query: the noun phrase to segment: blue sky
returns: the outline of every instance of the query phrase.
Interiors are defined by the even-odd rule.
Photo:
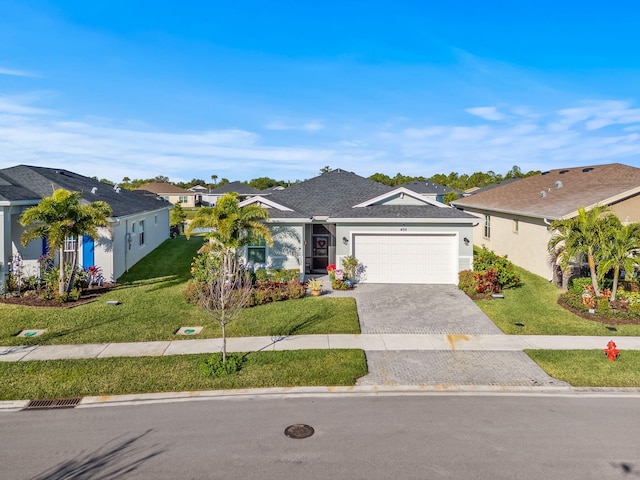
[[[437,173],[488,171],[505,173],[515,164],[525,171],[616,162],[640,167],[640,2],[612,0],[607,2],[573,1],[339,1],[136,1],[0,0],[0,167],[24,164],[66,168],[79,173],[119,181],[124,177],[143,178],[165,175],[175,181],[216,176],[240,181],[263,176],[286,180],[311,178],[327,165],[367,176],[376,173],[432,176]]]

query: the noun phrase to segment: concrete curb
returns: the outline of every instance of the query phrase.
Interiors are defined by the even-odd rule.
[[[81,408],[107,407],[209,400],[244,400],[257,398],[316,397],[375,396],[536,396],[542,397],[551,396],[580,397],[619,397],[640,398],[640,388],[579,387],[561,386],[554,387],[471,385],[407,385],[403,386],[347,386],[325,387],[284,387],[276,388],[172,392],[83,397],[76,409]],[[17,401],[0,401],[0,413],[7,413],[19,411],[28,405],[29,400],[19,400]]]

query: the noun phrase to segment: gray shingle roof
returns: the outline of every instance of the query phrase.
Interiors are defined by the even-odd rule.
[[[6,196],[7,201],[16,201],[28,199],[40,199],[50,196],[56,188],[82,192],[84,200],[88,202],[104,201],[112,207],[113,217],[126,216],[171,207],[169,203],[140,193],[121,189],[117,192],[111,185],[63,169],[59,169],[22,165],[0,170],[0,177],[12,186],[0,186],[0,196]],[[96,193],[91,193],[93,188]]]
[[[320,216],[328,216],[392,190],[392,188],[340,169],[336,169],[289,187],[284,190],[274,192],[269,196],[271,200],[297,211],[305,217]]]
[[[337,218],[369,218],[373,220],[379,218],[475,218],[454,208],[444,208],[431,205],[377,205],[354,208],[352,207],[394,190],[395,189],[340,169],[336,169],[287,188],[281,191],[273,192],[269,199],[286,207],[291,208],[294,212],[286,212],[273,209],[269,210],[271,218],[308,218],[322,216]]]
[[[438,184],[434,182],[428,181],[414,181],[406,183],[402,186],[414,192],[422,194],[443,195],[450,192],[462,193],[458,191],[458,190]]]
[[[337,218],[363,218],[380,219],[403,218],[410,218],[414,219],[421,218],[434,218],[449,219],[456,218],[477,220],[477,217],[471,215],[460,211],[454,208],[445,208],[432,205],[374,205],[367,207],[351,208],[337,213],[332,217]]]

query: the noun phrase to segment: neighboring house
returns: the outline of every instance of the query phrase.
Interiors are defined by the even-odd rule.
[[[159,199],[116,187],[66,170],[22,165],[0,170],[0,276],[2,290],[9,272],[11,256],[20,253],[27,275],[38,275],[38,258],[46,252],[46,241],[32,241],[24,248],[19,240],[25,229],[19,223],[20,214],[30,206],[36,205],[44,198],[52,195],[53,191],[59,189],[83,192],[82,200],[88,204],[101,199],[111,206],[113,215],[110,219],[112,234],[101,228],[99,241],[95,242],[89,237],[68,240],[69,251],[75,242],[80,242],[78,265],[84,268],[94,265],[99,266],[105,279],[113,282],[138,261],[153,250],[169,236],[169,212],[171,205]]]
[[[180,202],[183,207],[196,207],[196,193],[192,191],[187,190],[166,182],[151,182],[141,186],[133,191],[142,191],[149,192],[173,204]]]
[[[439,202],[444,204],[444,196],[450,192],[454,192],[460,196],[464,193],[458,190],[448,187],[429,181],[413,181],[407,183],[402,186],[425,197]]]
[[[458,284],[458,271],[471,268],[473,224],[477,221],[475,217],[420,195],[404,187],[391,188],[339,168],[280,191],[274,191],[267,197],[254,197],[242,202],[241,206],[256,203],[268,209],[270,217],[268,222],[274,237],[273,248],[263,244],[246,247],[244,254],[248,262],[256,267],[299,269],[302,276],[311,273],[326,273],[326,267],[331,263],[341,267],[340,259],[353,254],[360,262],[360,282],[377,283]]]
[[[187,190],[191,192],[195,193],[195,197],[194,202],[196,206],[198,206],[202,204],[203,198],[202,199],[203,194],[207,194],[209,191],[209,189],[201,185],[195,185]]]
[[[483,245],[501,255],[507,255],[516,265],[552,281],[557,270],[547,251],[547,246],[552,234],[548,227],[553,220],[573,218],[581,206],[588,209],[596,205],[609,205],[623,223],[640,222],[640,169],[620,164],[607,164],[584,167],[576,167],[550,170],[540,174],[479,191],[467,197],[451,202],[456,207],[479,218],[474,234],[475,245]]]
[[[236,193],[238,196],[239,202],[257,195],[267,195],[271,192],[256,189],[238,181],[234,181],[211,190],[206,194],[202,193],[202,201],[203,205],[211,206],[215,205],[218,199],[228,193]]]

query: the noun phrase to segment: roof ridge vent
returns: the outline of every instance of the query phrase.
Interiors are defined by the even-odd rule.
[[[592,167],[586,167],[588,168],[583,168],[582,171],[586,173],[591,171],[595,169]]]
[[[559,171],[559,174],[564,174],[569,172],[571,170],[567,169],[563,169]]]
[[[545,171],[540,174],[542,175],[546,175],[550,173],[549,171]]]

